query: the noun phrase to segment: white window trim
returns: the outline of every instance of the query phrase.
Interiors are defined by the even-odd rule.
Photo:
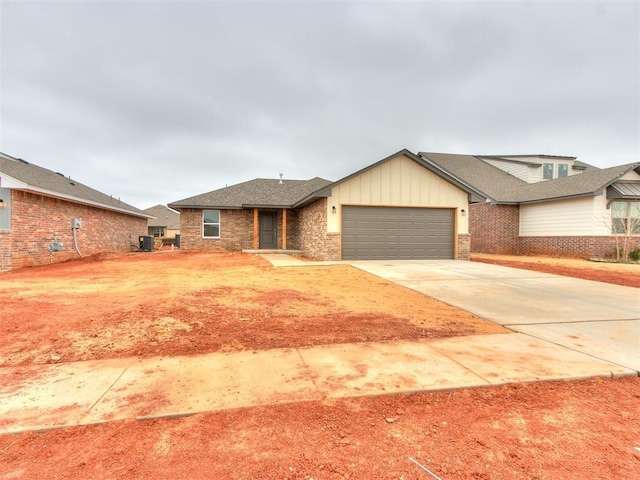
[[[638,227],[638,221],[637,217],[631,217],[631,203],[640,203],[640,201],[631,199],[616,199],[612,201],[611,212],[611,227],[612,235],[619,235],[636,237],[640,235],[640,231],[636,233],[628,230],[636,230]],[[613,203],[622,203],[626,204],[626,215],[623,217],[614,217],[614,210]],[[623,231],[619,232],[616,231],[615,222],[616,219],[620,219],[624,220],[624,227]]]
[[[201,223],[202,227],[202,239],[218,239],[222,237],[220,237],[221,231],[221,211],[214,209],[203,209],[202,212]],[[218,223],[205,223],[204,221],[205,211],[218,211]],[[205,225],[217,225],[218,227],[218,236],[205,236]]]

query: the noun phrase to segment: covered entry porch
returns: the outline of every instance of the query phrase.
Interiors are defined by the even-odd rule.
[[[252,223],[253,229],[252,248],[242,250],[247,253],[301,253],[294,236],[297,229],[297,212],[286,208],[264,208],[254,207],[252,214]]]

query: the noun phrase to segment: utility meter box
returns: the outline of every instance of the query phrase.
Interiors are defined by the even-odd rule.
[[[71,224],[71,228],[74,229],[78,229],[82,227],[82,218],[73,218]]]

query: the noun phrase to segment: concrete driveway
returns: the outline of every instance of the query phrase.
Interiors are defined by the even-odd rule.
[[[354,267],[397,283],[493,321],[521,333],[562,346],[629,369],[640,371],[640,289],[474,262],[448,260],[407,260],[403,261],[362,261],[350,262]]]

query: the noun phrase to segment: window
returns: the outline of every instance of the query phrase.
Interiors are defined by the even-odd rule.
[[[164,237],[164,227],[152,227],[152,232],[154,237]]]
[[[543,179],[551,179],[553,178],[554,164],[552,163],[544,163],[543,166]]]
[[[640,201],[614,201],[611,206],[612,224],[612,232],[615,234],[640,234]]]
[[[7,188],[0,188],[0,230],[11,230],[11,190]]]
[[[220,210],[203,210],[203,237],[210,238],[220,238]]]
[[[560,178],[569,176],[568,175],[568,164],[558,164],[558,177]]]

